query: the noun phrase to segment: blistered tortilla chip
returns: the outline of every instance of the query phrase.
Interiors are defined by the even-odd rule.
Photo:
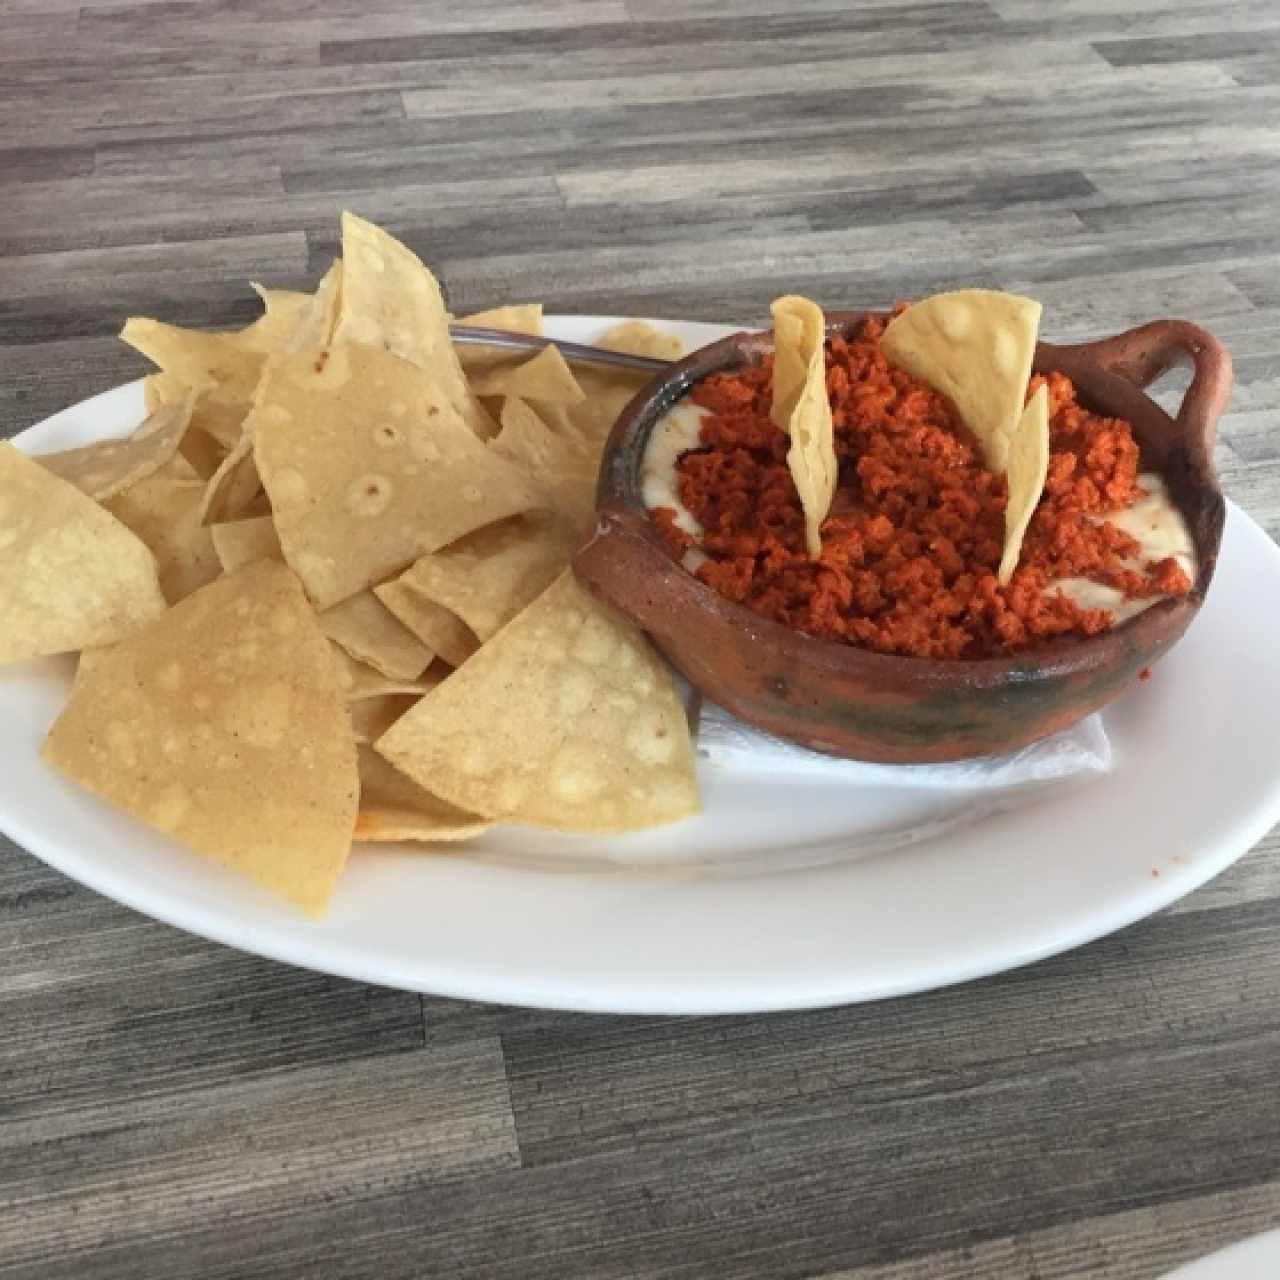
[[[415,254],[383,230],[346,211],[342,217],[343,283],[334,343],[355,343],[384,348],[427,371],[462,421],[477,434],[486,436],[492,426],[468,385],[449,333],[449,319],[437,281]]]
[[[435,655],[386,608],[370,590],[364,590],[322,612],[319,620],[327,636],[357,660],[371,666],[391,680],[413,680],[423,673]]]
[[[997,580],[1003,585],[1009,583],[1017,566],[1025,534],[1042,495],[1046,479],[1050,453],[1049,411],[1047,385],[1041,384],[1026,405],[1010,443],[1007,465],[1008,500],[1005,513],[1005,543]]]
[[[228,522],[247,516],[250,505],[263,489],[258,471],[251,434],[247,430],[205,484],[200,513],[202,522],[208,524]]]
[[[160,367],[165,373],[186,387],[199,387],[210,383],[221,397],[235,399],[247,405],[251,401],[266,356],[240,340],[235,333],[214,333],[186,329],[151,319],[134,317],[127,320],[120,337]]]
[[[797,295],[776,299],[770,308],[774,323],[775,349],[771,418],[792,439],[786,459],[804,511],[806,545],[810,557],[817,560],[821,551],[821,526],[830,510],[838,474],[832,415],[826,387],[825,354],[825,319],[819,306]]]
[[[0,442],[0,664],[113,643],[165,610],[153,554],[136,535],[85,494],[6,442]]]
[[[268,516],[253,518],[215,524],[208,526],[216,554],[224,572],[232,573],[248,564],[261,559],[283,560],[283,556],[273,520]]]
[[[395,766],[433,793],[464,809],[485,816],[565,830],[600,831],[639,829],[673,821],[699,810],[693,751],[685,713],[666,668],[637,629],[589,595],[567,570],[548,590],[403,717],[374,745]]]
[[[313,915],[322,914],[347,856],[357,810],[359,781],[350,722],[326,641],[295,577],[283,565],[266,560],[205,587],[102,656],[76,687],[45,743],[44,758],[87,789],[219,864],[234,868]]]
[[[399,579],[427,598],[441,604],[463,620],[483,643],[541,594],[565,569],[578,540],[573,529],[562,521],[545,513],[535,513],[478,530],[448,547],[419,559]]]
[[[517,398],[511,397],[503,402],[500,433],[490,442],[491,449],[522,470],[539,494],[541,504],[560,515],[575,529],[584,529],[594,517],[599,466],[580,445],[551,430],[533,408]]]
[[[130,438],[104,441],[39,457],[39,463],[97,500],[103,501],[156,472],[174,457],[189,425],[197,393],[189,391],[180,402],[158,408],[144,425],[149,429]]]
[[[370,747],[360,746],[359,751],[361,797],[354,838],[360,841],[412,841],[453,842],[473,837],[490,828],[492,823],[459,809],[429,792],[402,774]]]
[[[376,596],[394,616],[430,649],[451,666],[460,666],[479,648],[479,640],[466,624],[448,609],[425,596],[403,577],[381,584],[373,589]]]
[[[474,377],[471,386],[478,396],[517,396],[523,399],[565,405],[579,404],[586,397],[573,373],[557,348],[550,345],[534,356],[510,367],[499,367]]]
[[[610,328],[593,340],[591,345],[614,351],[673,362],[682,358],[685,352],[683,340],[676,336],[657,329],[654,325],[642,320],[626,320]]]
[[[340,688],[348,702],[377,697],[401,694],[421,695],[438,682],[440,675],[436,670],[430,670],[414,680],[390,680],[375,669],[353,658],[337,644],[330,642],[331,654]]]
[[[388,731],[393,724],[415,704],[420,694],[382,694],[348,701],[348,710],[351,718],[353,733],[357,743],[371,743]]]
[[[105,502],[106,508],[148,545],[156,560],[161,588],[167,601],[172,605],[219,576],[221,568],[208,528],[201,523],[200,515],[205,486],[187,462],[178,455],[158,471]]]
[[[258,469],[270,500],[284,553],[318,607],[325,608],[397,572],[419,557],[487,524],[539,505],[538,495],[523,475],[484,444],[457,416],[429,373],[383,350],[358,344],[273,359],[246,433],[253,436]]]
[[[887,360],[922,380],[947,397],[979,443],[990,471],[1003,475],[1007,464],[1010,441],[1023,413],[1042,306],[1032,299],[995,291],[973,289],[936,295],[911,305],[886,327],[880,343]]]

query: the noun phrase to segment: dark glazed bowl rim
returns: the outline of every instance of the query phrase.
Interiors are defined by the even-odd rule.
[[[807,634],[758,614],[722,596],[672,559],[647,512],[642,493],[641,468],[648,439],[664,414],[706,376],[750,364],[772,348],[772,331],[739,331],[688,354],[642,388],[618,417],[605,447],[597,495],[598,523],[594,540],[608,535],[610,525],[624,523],[656,544],[679,574],[679,593],[723,622],[754,631],[759,644],[816,670],[905,679],[921,693],[962,683],[972,689],[995,689],[1015,683],[1080,674],[1104,667],[1132,643],[1156,646],[1175,629],[1179,634],[1202,604],[1211,583],[1221,543],[1226,504],[1211,460],[1217,421],[1231,391],[1231,361],[1225,349],[1205,331],[1182,320],[1163,320],[1099,341],[1073,345],[1038,343],[1033,368],[1037,372],[1056,370],[1105,388],[1112,415],[1159,422],[1165,466],[1148,457],[1150,441],[1142,440],[1143,470],[1159,471],[1189,525],[1197,553],[1197,578],[1188,596],[1162,600],[1094,637],[1053,641],[1015,655],[972,659],[933,659],[887,654]],[[1180,359],[1194,361],[1196,376],[1176,418],[1170,416],[1142,389]],[[842,311],[827,314],[827,336],[848,336],[869,318],[889,318],[884,311]]]

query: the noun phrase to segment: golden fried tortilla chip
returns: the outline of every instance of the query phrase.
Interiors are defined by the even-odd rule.
[[[205,484],[200,513],[202,523],[209,524],[230,522],[246,516],[252,503],[262,491],[262,483],[258,471],[251,434],[246,430]]]
[[[428,373],[382,349],[352,344],[273,360],[246,433],[254,437],[257,466],[269,497],[284,554],[319,608],[327,607],[399,571],[415,559],[485,525],[540,505],[536,491],[521,473],[480,441],[456,414]]]
[[[419,841],[454,842],[473,837],[490,828],[492,823],[457,808],[427,791],[401,773],[369,746],[359,747],[361,795],[354,839],[361,841]]]
[[[1008,500],[1005,513],[1005,543],[997,580],[1003,585],[1009,583],[1017,566],[1025,534],[1042,495],[1047,475],[1050,452],[1050,436],[1047,386],[1042,383],[1027,403],[1011,441],[1007,463]]]
[[[168,376],[162,385],[167,389],[175,385],[198,388],[210,383],[217,397],[236,400],[246,406],[250,403],[266,357],[233,333],[216,333],[185,329],[151,319],[135,317],[127,321],[120,335],[123,340],[155,363]]]
[[[519,396],[523,399],[562,405],[580,404],[586,397],[573,373],[557,348],[550,345],[534,356],[512,366],[501,366],[472,377],[471,385],[476,394],[483,397]]]
[[[598,481],[598,464],[581,445],[553,431],[532,407],[514,396],[503,401],[500,433],[489,443],[492,450],[522,470],[539,494],[541,505],[558,514],[574,529],[584,530],[594,519],[596,492]]]
[[[340,306],[334,341],[338,344],[354,343],[384,348],[427,371],[448,403],[471,431],[486,437],[492,426],[469,387],[449,334],[449,320],[437,281],[414,253],[383,230],[346,211],[342,217],[343,276]]]
[[[137,536],[85,494],[6,442],[0,442],[0,664],[114,643],[165,610],[153,554]]]
[[[384,606],[371,590],[364,590],[322,612],[319,620],[327,636],[355,659],[372,667],[391,680],[414,680],[423,673],[435,655]]]
[[[428,648],[451,666],[460,666],[479,648],[479,640],[466,624],[448,609],[423,595],[403,576],[397,579],[380,584],[372,590],[388,610]]]
[[[153,474],[111,498],[103,505],[149,547],[156,559],[161,589],[171,606],[219,576],[221,568],[208,528],[201,523],[200,514],[206,486],[180,454]]]
[[[825,319],[818,305],[796,295],[776,299],[770,307],[774,323],[775,349],[771,418],[792,440],[786,459],[804,511],[807,550],[812,559],[818,559],[821,549],[821,526],[830,511],[838,474],[832,415],[826,387],[825,356]]]
[[[95,500],[104,501],[157,471],[173,458],[188,429],[198,392],[188,390],[178,403],[158,407],[130,438],[103,441],[82,447],[39,456],[38,461],[50,471],[71,483]]]
[[[565,830],[600,831],[637,829],[674,821],[699,810],[693,751],[684,710],[666,668],[637,629],[589,595],[567,570],[547,591],[489,641],[467,663],[427,695],[375,744],[380,754],[422,786],[463,809],[485,816]]]
[[[375,669],[353,658],[337,644],[330,642],[331,655],[340,687],[349,703],[369,698],[403,694],[421,695],[441,679],[438,669],[431,669],[415,680],[390,680]]]
[[[304,292],[264,288],[255,282],[252,287],[264,303],[264,314],[236,335],[241,342],[252,349],[269,355],[283,349],[297,332],[313,302],[313,295]]]
[[[448,547],[419,559],[398,580],[446,608],[468,626],[483,643],[541,594],[565,569],[578,540],[573,528],[549,513],[533,513],[478,530]]]
[[[231,573],[259,559],[284,559],[273,521],[270,515],[215,524],[208,526],[216,554],[224,572]]]
[[[324,348],[332,343],[336,329],[342,292],[343,265],[340,259],[332,263],[319,283],[315,294],[311,296],[293,332],[277,350],[290,354]]]
[[[265,560],[205,587],[100,657],[79,682],[45,742],[44,758],[87,789],[216,862],[234,868],[313,915],[323,914],[350,848],[360,785],[350,722],[327,643],[295,577],[283,565]]]
[[[348,701],[348,709],[351,719],[354,737],[357,743],[371,743],[388,730],[400,717],[415,704],[420,694],[382,694]]]
[[[1024,411],[1042,304],[1031,299],[994,291],[972,289],[936,295],[911,305],[886,326],[880,345],[888,361],[919,378],[950,399],[960,417],[979,442],[989,469],[999,475],[1006,471],[1010,441]]]

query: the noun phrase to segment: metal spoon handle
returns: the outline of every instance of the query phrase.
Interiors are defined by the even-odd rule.
[[[450,325],[450,334],[454,341],[461,344],[483,345],[502,349],[536,351],[555,345],[567,360],[584,364],[624,368],[649,373],[657,373],[670,367],[669,361],[639,356],[557,339],[486,328]]]

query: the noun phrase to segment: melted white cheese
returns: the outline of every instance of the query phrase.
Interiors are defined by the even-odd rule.
[[[674,405],[656,425],[647,444],[641,468],[642,494],[646,508],[653,510],[664,506],[675,510],[674,524],[698,542],[704,534],[703,526],[681,500],[677,485],[677,463],[681,454],[699,447],[701,426],[705,416],[704,411],[686,400]],[[693,573],[708,557],[696,547],[686,552],[682,562],[685,568]]]
[[[1135,539],[1140,545],[1139,555],[1124,562],[1127,567],[1143,572],[1148,563],[1172,556],[1193,582],[1198,572],[1193,540],[1185,519],[1173,503],[1163,478],[1158,473],[1143,473],[1138,476],[1138,485],[1146,494],[1130,508],[1093,519],[1110,523]],[[1134,616],[1157,603],[1164,596],[1130,599],[1114,588],[1079,576],[1055,580],[1045,589],[1050,592],[1060,590],[1083,608],[1104,609],[1112,613],[1117,623]]]

